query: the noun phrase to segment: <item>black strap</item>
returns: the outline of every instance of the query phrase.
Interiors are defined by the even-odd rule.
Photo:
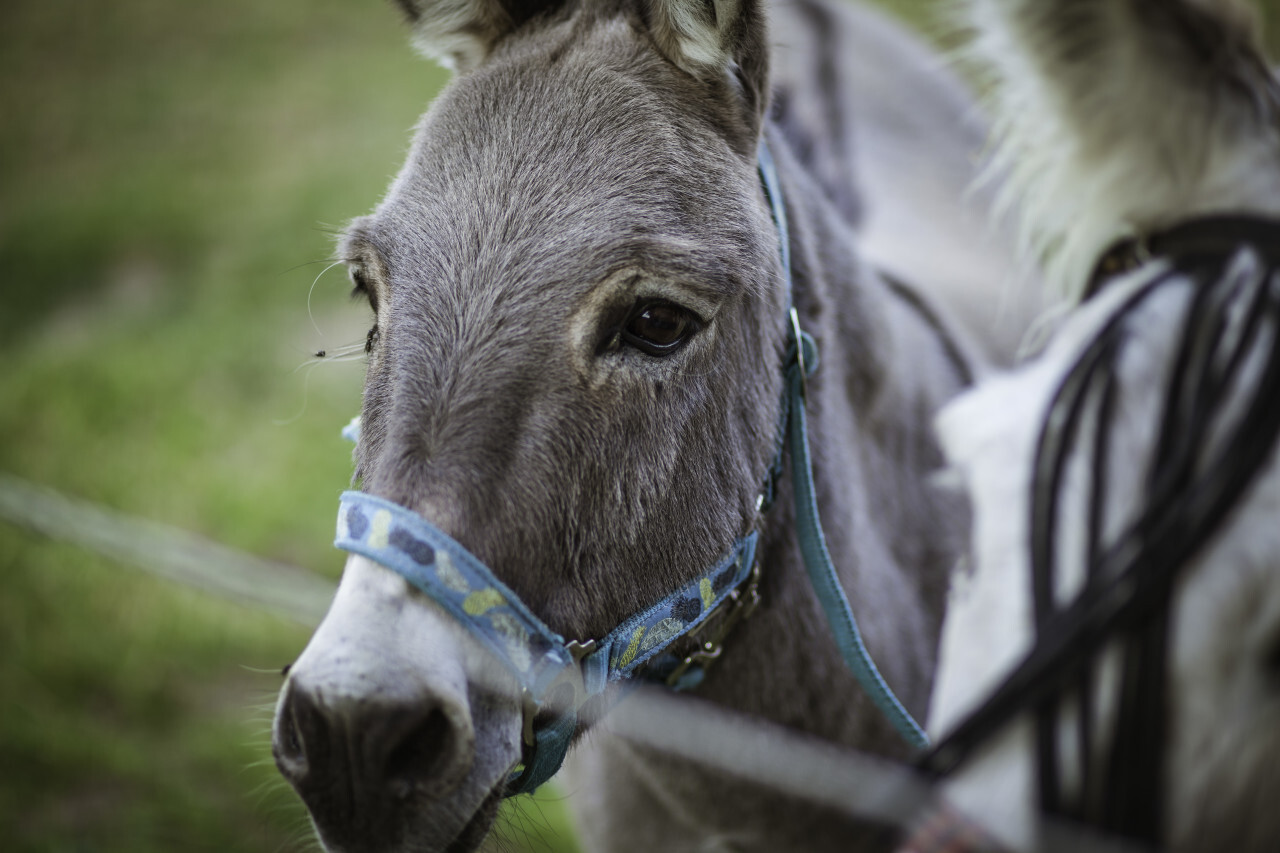
[[[1197,221],[1163,233],[1147,244],[1171,248],[1171,266],[1134,290],[1107,320],[1063,379],[1047,412],[1037,446],[1032,478],[1030,542],[1037,644],[982,707],[965,719],[921,763],[938,775],[948,773],[1012,718],[1029,710],[1035,713],[1040,808],[1136,839],[1158,844],[1161,825],[1168,616],[1175,578],[1214,535],[1274,453],[1280,425],[1280,288],[1271,284],[1280,266],[1280,223],[1231,217]],[[1100,524],[1107,501],[1105,475],[1110,456],[1109,429],[1095,429],[1091,446],[1082,447],[1084,419],[1110,425],[1117,391],[1117,366],[1130,339],[1128,321],[1153,294],[1170,287],[1194,287],[1184,316],[1159,422],[1152,425],[1158,441],[1145,479],[1146,499],[1129,526],[1113,542],[1104,542]],[[1087,581],[1078,599],[1060,607],[1055,599],[1057,525],[1067,459],[1085,453],[1092,471],[1086,494],[1088,550]],[[1092,725],[1094,664],[1103,645],[1118,644],[1122,672],[1116,724],[1108,739],[1112,746],[1101,767],[1093,764],[1099,738]],[[1077,712],[1082,785],[1074,791],[1063,791],[1058,721],[1070,702]],[[1249,268],[1239,260],[1242,244],[1253,246],[1265,263]],[[1261,375],[1246,388],[1243,368],[1248,358],[1261,359]],[[1235,401],[1233,421],[1226,423],[1228,398]],[[1212,448],[1208,438],[1222,436]]]
[[[891,293],[908,305],[935,334],[940,346],[963,387],[971,387],[974,382],[974,371],[951,330],[938,314],[934,308],[917,290],[900,279],[880,269],[880,275]]]
[[[1103,252],[1093,269],[1083,295],[1085,299],[1091,298],[1108,282],[1115,277],[1134,270],[1153,258],[1169,259],[1180,268],[1217,263],[1246,245],[1251,246],[1269,263],[1280,265],[1280,221],[1247,214],[1219,214],[1186,221],[1177,225],[1141,236],[1132,236],[1120,239]]]

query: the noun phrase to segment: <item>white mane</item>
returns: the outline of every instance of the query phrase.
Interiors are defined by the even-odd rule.
[[[1068,297],[1077,298],[1093,262],[1109,243],[1125,235],[1140,234],[1195,214],[1241,209],[1280,214],[1280,140],[1267,104],[1228,89],[1227,82],[1188,63],[1181,46],[1155,34],[1142,6],[1126,0],[1080,0],[1072,4],[1023,0],[973,0],[964,7],[964,19],[975,35],[968,53],[985,75],[996,125],[993,166],[1008,177],[1001,202],[1018,224],[1023,248],[1043,264],[1051,284]],[[1254,18],[1237,0],[1199,0],[1175,3],[1216,17],[1223,24],[1225,61],[1257,42]]]

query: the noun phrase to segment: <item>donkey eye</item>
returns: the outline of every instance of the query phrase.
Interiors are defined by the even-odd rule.
[[[693,313],[673,303],[656,301],[638,304],[621,331],[621,338],[627,343],[652,356],[666,356],[680,349],[700,327],[700,322]]]

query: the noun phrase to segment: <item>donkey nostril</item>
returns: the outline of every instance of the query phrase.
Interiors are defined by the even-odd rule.
[[[405,799],[416,791],[432,794],[440,794],[453,789],[470,766],[465,737],[461,737],[446,713],[441,708],[434,708],[404,735],[388,755],[385,767],[385,776],[389,790],[396,798]]]
[[[273,743],[273,753],[278,767],[283,775],[296,785],[307,773],[308,765],[304,736],[301,731],[300,714],[306,714],[312,710],[310,704],[299,698],[295,691],[290,690],[278,715]]]
[[[305,758],[302,747],[296,724],[291,720],[287,729],[287,736],[286,745],[289,752],[300,760]]]
[[[1274,639],[1265,647],[1263,655],[1263,667],[1265,672],[1273,679],[1280,683],[1280,637]]]
[[[318,691],[300,688],[296,681],[289,684],[277,715],[272,740],[274,758],[281,773],[309,803],[351,797],[350,807],[371,808],[380,800],[404,800],[416,795],[439,797],[453,793],[473,765],[475,735],[466,706],[431,696],[416,695],[409,701],[374,701],[341,697],[339,702],[325,701]]]

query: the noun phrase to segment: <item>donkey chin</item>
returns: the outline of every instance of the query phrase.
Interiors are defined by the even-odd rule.
[[[518,687],[453,620],[394,573],[360,556],[350,557],[331,609],[289,674],[277,704],[273,734],[273,753],[278,767],[305,802],[324,847],[332,853],[375,851],[466,851],[477,848],[495,820],[510,769],[520,760],[522,719]]]

